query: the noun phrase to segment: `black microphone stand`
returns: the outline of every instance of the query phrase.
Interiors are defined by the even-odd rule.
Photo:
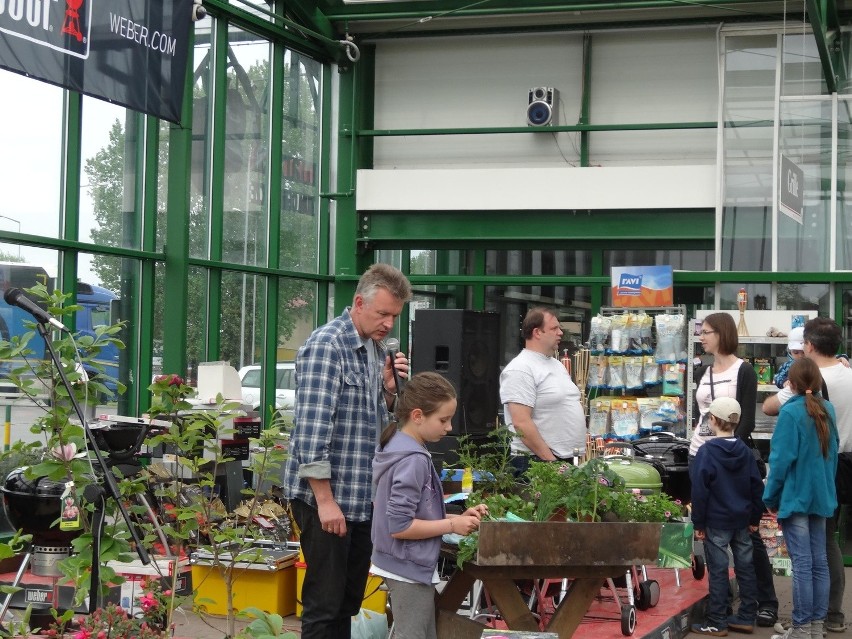
[[[40,322],[36,322],[39,333],[43,339],[70,399],[73,407],[82,425],[91,449],[101,470],[106,488],[96,483],[87,486],[84,495],[87,500],[95,505],[95,512],[93,518],[93,550],[90,582],[89,609],[90,614],[98,608],[102,599],[100,583],[100,563],[99,556],[105,507],[105,493],[114,499],[128,528],[140,560],[145,565],[150,564],[150,558],[132,522],[122,499],[114,476],[107,464],[90,428],[54,348],[46,326]]]

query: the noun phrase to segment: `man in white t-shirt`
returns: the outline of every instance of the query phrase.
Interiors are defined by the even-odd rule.
[[[526,346],[504,369],[500,377],[500,396],[503,403],[506,423],[515,434],[511,444],[514,468],[520,473],[525,471],[530,458],[544,461],[571,460],[585,451],[586,437],[585,415],[580,399],[580,391],[561,362],[554,357],[563,332],[553,311],[543,307],[535,307],[528,311],[522,323],[521,331]]]
[[[828,392],[829,399],[836,411],[837,427],[840,440],[839,452],[852,452],[852,372],[847,363],[836,358],[841,342],[841,331],[835,321],[819,316],[805,323],[803,338],[804,356],[817,362]],[[842,553],[835,539],[838,514],[826,520],[826,535],[830,580],[829,604],[825,627],[828,631],[841,632],[845,631],[845,616],[841,607],[845,586],[845,576]],[[787,386],[763,402],[762,410],[766,415],[777,415],[784,403],[792,397],[792,391]]]

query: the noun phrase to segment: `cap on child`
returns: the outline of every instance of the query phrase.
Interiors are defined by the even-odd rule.
[[[721,397],[713,400],[709,407],[709,412],[718,418],[724,421],[734,423],[738,423],[741,413],[741,408],[736,399],[729,397]]]
[[[791,330],[788,339],[788,343],[787,347],[789,351],[803,351],[803,337],[804,327],[796,327]]]

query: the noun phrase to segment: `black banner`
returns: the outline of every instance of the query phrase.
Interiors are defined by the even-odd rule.
[[[0,0],[0,67],[174,122],[180,120],[189,45],[189,34],[193,0]]]

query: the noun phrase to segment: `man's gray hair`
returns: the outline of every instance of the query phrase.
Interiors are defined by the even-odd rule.
[[[411,285],[407,278],[399,269],[387,264],[377,263],[368,268],[362,275],[359,280],[355,293],[362,296],[365,301],[371,301],[378,289],[385,289],[396,299],[403,302],[408,302],[412,296],[412,290]]]

